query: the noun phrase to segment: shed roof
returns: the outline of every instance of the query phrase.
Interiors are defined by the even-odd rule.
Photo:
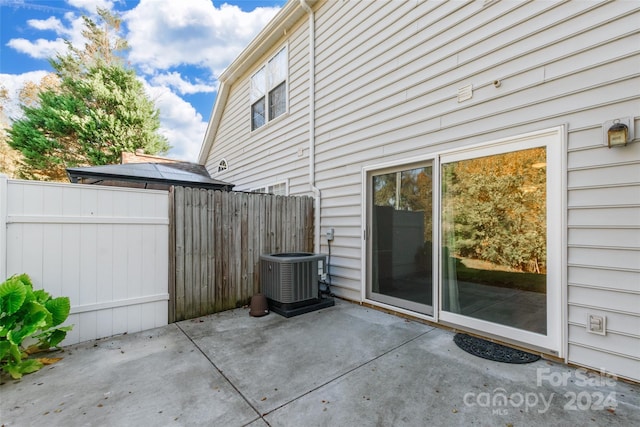
[[[118,186],[141,188],[167,189],[172,185],[230,191],[234,185],[223,181],[212,179],[203,165],[185,162],[169,163],[159,163],[149,162],[147,163],[133,163],[87,167],[75,168],[67,168],[67,174],[71,182],[78,183]]]

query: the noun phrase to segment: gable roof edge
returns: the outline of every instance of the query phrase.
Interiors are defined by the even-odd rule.
[[[212,147],[229,94],[229,88],[237,79],[241,75],[254,65],[255,61],[269,50],[275,42],[279,39],[306,14],[300,3],[300,0],[289,0],[267,25],[223,72],[218,79],[220,83],[218,93],[207,128],[198,158],[199,163],[206,165],[207,158]],[[318,0],[306,0],[307,4],[312,7]]]
[[[202,164],[206,166],[207,159],[213,143],[222,114],[225,105],[228,97],[228,92],[227,85],[223,82],[221,82],[219,88],[212,113],[208,124],[198,158],[198,163]]]

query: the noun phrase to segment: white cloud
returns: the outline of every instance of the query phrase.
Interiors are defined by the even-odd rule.
[[[224,70],[251,40],[269,21],[278,12],[278,8],[258,8],[250,12],[244,12],[239,7],[225,4],[218,8],[209,0],[184,0],[179,2],[165,1],[142,0],[135,8],[123,14],[123,19],[126,23],[129,31],[127,36],[131,49],[129,60],[140,67],[145,72],[151,74],[154,69],[166,69],[181,65],[193,65],[207,68],[217,75]]]
[[[193,162],[197,162],[198,157],[204,134],[207,126],[207,122],[203,120],[202,115],[197,112],[193,106],[165,87],[151,86],[146,82],[143,81],[146,90],[150,97],[155,103],[156,107],[160,110],[160,116],[161,126],[160,133],[168,139],[172,147],[169,153],[169,157]]]
[[[111,10],[114,4],[113,1],[107,0],[66,0],[72,6],[89,11],[90,13],[95,13],[97,7],[104,9]]]
[[[19,105],[19,93],[25,83],[30,81],[38,84],[44,76],[49,73],[46,71],[32,71],[25,73],[16,75],[14,74],[0,74],[0,84],[6,88],[8,92],[9,99],[7,103],[3,105],[5,109],[4,114],[9,118],[16,119],[22,117],[22,111]]]
[[[65,29],[62,22],[57,18],[52,16],[47,19],[43,20],[33,19],[28,20],[27,22],[30,27],[40,30],[54,30],[57,34],[64,33]]]
[[[69,12],[64,15],[65,20],[68,21],[68,26],[55,17],[51,17],[44,20],[31,19],[26,22],[32,28],[44,31],[48,30],[54,31],[57,36],[55,40],[48,40],[40,38],[33,41],[22,38],[18,38],[10,39],[7,46],[12,48],[21,53],[23,53],[37,59],[44,59],[54,57],[59,53],[64,54],[68,48],[63,40],[68,40],[75,46],[80,48],[85,44],[85,39],[82,35],[84,22],[81,17],[71,12]]]
[[[54,57],[57,53],[65,51],[66,47],[64,40],[59,38],[55,40],[51,40],[39,39],[32,41],[21,38],[11,39],[7,44],[7,46],[12,48],[21,53],[27,54],[33,58],[40,59],[44,59]]]
[[[178,95],[216,92],[218,83],[215,79],[237,56],[278,11],[278,7],[262,7],[249,12],[242,11],[239,7],[226,4],[216,8],[211,0],[187,0],[175,1],[153,0],[141,0],[134,8],[121,14],[124,24],[124,35],[131,47],[127,60],[140,72],[145,74],[145,88],[160,110],[161,133],[166,136],[173,147],[169,155],[175,158],[196,162],[208,122],[193,106]],[[83,21],[78,13],[68,12],[62,17],[52,17],[42,20],[29,20],[27,25],[36,30],[53,32],[53,37],[33,39],[15,38],[8,41],[7,46],[35,58],[50,58],[67,50],[64,40],[68,40],[75,46],[81,49],[85,41],[82,35]],[[13,100],[18,98],[13,88],[20,88],[28,78],[38,82],[45,74],[45,70],[19,75],[0,75],[1,83],[8,88]],[[116,1],[110,0],[67,0],[68,4],[88,12],[94,20],[96,6],[112,10]],[[202,78],[188,77],[187,69],[197,69],[197,76],[211,76]],[[7,111],[16,112],[15,105]]]
[[[203,83],[202,82],[192,83],[186,80],[177,72],[170,72],[153,76],[151,79],[151,83],[158,86],[171,87],[181,94],[210,93],[217,91],[216,85]]]

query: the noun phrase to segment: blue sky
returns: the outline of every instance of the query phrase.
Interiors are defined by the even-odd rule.
[[[218,85],[217,77],[249,43],[277,12],[287,0],[228,0],[224,2],[203,0],[0,0],[0,84],[9,90],[11,99],[4,109],[11,118],[21,114],[16,102],[17,92],[26,81],[39,81],[51,68],[47,60],[60,50],[64,52],[64,39],[81,46],[81,15],[95,16],[96,7],[106,8],[118,13],[123,18],[123,34],[130,44],[127,60],[143,81],[149,95],[160,111],[161,130],[173,147],[167,156],[189,161],[196,161],[215,98]]]

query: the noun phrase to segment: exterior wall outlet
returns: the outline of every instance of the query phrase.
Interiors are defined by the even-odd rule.
[[[587,314],[587,331],[591,333],[602,335],[606,335],[606,317],[604,316],[592,314]]]
[[[326,233],[327,240],[329,241],[333,241],[334,239],[334,229],[332,228],[330,228]]]

